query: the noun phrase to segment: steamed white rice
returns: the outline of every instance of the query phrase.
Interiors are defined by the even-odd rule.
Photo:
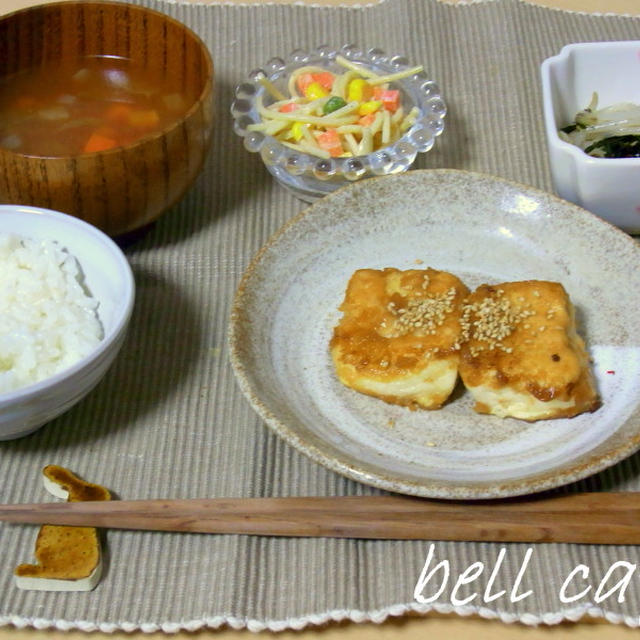
[[[98,302],[85,291],[80,267],[76,259],[54,241],[38,241],[12,234],[0,233],[0,394],[44,379],[70,366],[91,352],[102,339],[103,331],[97,313]]]

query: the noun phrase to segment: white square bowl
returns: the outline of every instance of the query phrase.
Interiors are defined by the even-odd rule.
[[[602,107],[622,102],[640,103],[640,83],[636,82],[640,74],[640,41],[572,43],[562,48],[559,54],[544,61],[541,67],[544,116],[551,171],[554,188],[561,197],[585,208],[629,233],[640,233],[640,158],[628,158],[616,159],[591,157],[575,146],[562,140],[557,133],[559,129],[573,122],[576,114],[590,103],[593,92],[598,92],[598,104]]]

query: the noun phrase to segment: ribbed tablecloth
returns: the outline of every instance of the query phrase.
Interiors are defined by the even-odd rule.
[[[541,110],[539,63],[573,41],[640,39],[640,18],[571,14],[506,0],[451,6],[432,0],[390,0],[364,9],[280,5],[192,5],[145,1],[191,26],[209,45],[216,67],[216,129],[206,168],[186,198],[126,251],[136,277],[137,297],[130,333],[123,350],[101,385],[76,407],[28,438],[0,444],[1,502],[47,501],[39,470],[49,462],[65,466],[91,481],[105,485],[121,499],[204,497],[373,494],[377,491],[327,471],[283,443],[260,422],[237,388],[227,355],[226,333],[235,287],[251,258],[273,232],[305,206],[274,183],[255,154],[248,154],[233,132],[229,108],[235,86],[251,70],[296,48],[352,43],[402,54],[421,64],[440,85],[449,108],[445,132],[433,151],[417,159],[417,168],[448,167],[475,170],[550,189]],[[420,605],[414,600],[414,588],[430,547],[430,542],[359,541],[107,531],[108,566],[100,585],[91,593],[23,592],[13,586],[12,570],[19,562],[31,562],[37,528],[2,524],[0,528],[0,623],[105,630],[195,629],[206,625],[280,629],[341,618],[380,620],[412,609],[469,612],[513,621],[554,623],[589,612],[636,626],[640,615],[640,582],[634,573],[620,603],[617,592],[597,603],[595,594],[599,581],[616,562],[638,563],[640,555],[636,546],[536,545],[517,593],[533,592],[515,603],[510,593],[528,544],[435,543],[435,562],[448,559],[451,569],[450,581],[434,604]],[[636,456],[570,490],[640,490],[640,457]],[[474,562],[486,565],[480,579],[456,593],[459,599],[478,593],[466,606],[451,605],[453,580]],[[559,589],[573,568],[581,564],[590,569],[587,581],[580,573],[567,593],[576,594],[591,583],[591,592],[573,603],[561,603]],[[505,595],[485,603],[484,591],[503,545],[507,551],[490,593],[506,589]],[[612,586],[630,570],[619,565],[608,584]],[[435,579],[423,594],[436,592]]]

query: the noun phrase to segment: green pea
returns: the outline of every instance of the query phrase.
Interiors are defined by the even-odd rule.
[[[347,104],[344,99],[338,96],[333,96],[325,102],[323,108],[323,112],[325,115],[333,112],[343,107]]]

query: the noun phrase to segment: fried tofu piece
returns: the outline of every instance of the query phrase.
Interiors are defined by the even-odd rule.
[[[340,323],[335,327],[330,344],[330,350],[338,377],[343,384],[362,393],[377,397],[389,403],[403,405],[411,408],[437,409],[446,401],[455,386],[460,355],[460,346],[462,302],[468,293],[466,286],[452,274],[432,269],[409,270],[403,271],[393,268],[381,270],[365,269],[356,271],[349,281],[344,300],[340,308],[343,313]]]
[[[596,410],[600,405],[583,340],[576,332],[574,309],[562,284],[545,281],[524,281],[480,286],[466,299],[462,322],[464,334],[459,372],[463,382],[476,401],[475,408],[477,412],[532,421],[543,419],[569,417]]]
[[[90,591],[99,583],[102,570],[102,561],[99,537],[96,529],[92,527],[75,526],[43,525],[40,529],[36,542],[35,549],[36,564],[21,564],[15,570],[15,581],[18,588],[29,590],[50,591]],[[55,496],[70,501],[97,500],[107,500],[111,498],[109,491],[103,487],[83,481],[67,469],[54,465],[48,465],[43,471],[45,488]]]

